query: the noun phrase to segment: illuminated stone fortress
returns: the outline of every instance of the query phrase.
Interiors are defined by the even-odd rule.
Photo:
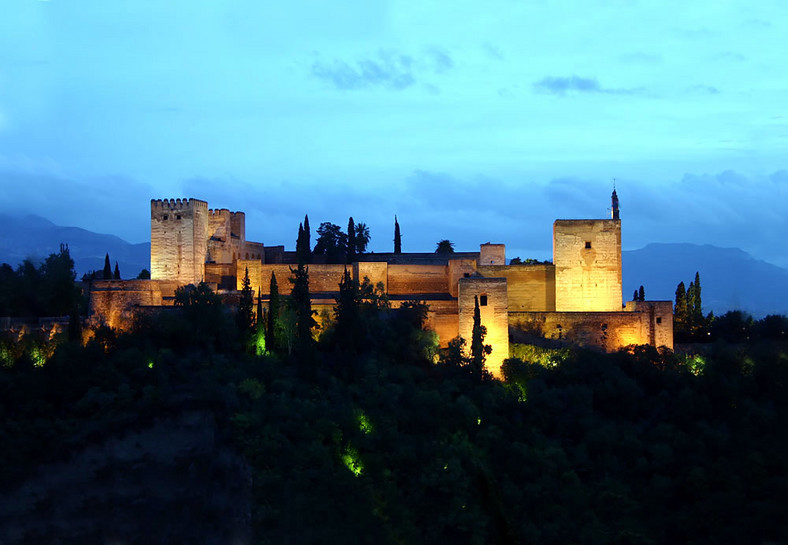
[[[381,284],[394,307],[415,298],[429,305],[428,325],[437,333],[442,347],[458,334],[470,342],[475,299],[479,298],[482,324],[488,329],[485,342],[494,348],[486,363],[490,372],[499,377],[501,364],[509,355],[510,337],[539,337],[598,347],[609,352],[634,343],[673,347],[673,318],[671,301],[630,301],[622,305],[621,223],[616,192],[612,192],[612,219],[555,220],[553,230],[553,263],[506,264],[504,244],[482,244],[478,252],[438,253],[375,253],[358,255],[358,261],[348,265],[317,263],[309,264],[310,291],[314,310],[332,312],[339,284],[346,267],[358,282],[368,279],[374,285]],[[281,294],[289,295],[291,268],[296,262],[296,252],[245,240],[245,213],[209,209],[206,202],[196,199],[151,200],[151,280],[95,281],[91,293],[91,311],[95,320],[117,328],[126,327],[139,307],[171,305],[176,287],[205,282],[226,297],[238,293],[247,270],[254,290],[267,303],[271,274],[276,276]]]

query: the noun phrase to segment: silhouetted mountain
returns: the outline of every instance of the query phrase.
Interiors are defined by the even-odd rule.
[[[81,228],[57,226],[48,220],[34,215],[19,217],[0,214],[0,222],[3,226],[3,235],[0,239],[0,263],[8,263],[15,267],[25,259],[30,258],[36,261],[44,260],[49,254],[58,252],[61,243],[68,244],[71,255],[74,260],[78,280],[85,273],[92,270],[103,270],[105,253],[110,253],[113,269],[116,260],[123,278],[135,278],[143,268],[150,269],[150,243],[131,244],[114,235],[98,234]]]
[[[788,314],[788,270],[754,258],[738,248],[721,248],[709,245],[698,245],[682,243],[655,243],[638,250],[623,251],[623,280],[625,301],[631,299],[633,292],[642,284],[645,288],[646,299],[675,301],[675,289],[682,280],[688,287],[697,270],[700,274],[704,312],[712,311],[717,315],[733,310],[743,310],[758,318],[768,314]]]

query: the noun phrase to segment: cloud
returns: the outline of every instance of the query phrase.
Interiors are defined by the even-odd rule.
[[[713,86],[699,84],[687,87],[685,91],[690,94],[696,94],[715,95],[720,94],[719,89]]]
[[[418,75],[431,74],[444,74],[454,68],[454,61],[447,51],[436,47],[431,47],[423,50],[419,57],[388,50],[381,50],[375,56],[364,58],[351,62],[335,59],[331,61],[316,60],[311,67],[312,76],[332,84],[336,88],[342,90],[354,90],[377,87],[393,90],[403,90],[416,85]]]
[[[573,75],[568,77],[546,77],[534,83],[533,88],[536,92],[564,96],[572,93],[595,94],[611,94],[630,95],[642,92],[642,88],[633,88],[629,89],[617,88],[603,88],[595,78],[586,78]]]

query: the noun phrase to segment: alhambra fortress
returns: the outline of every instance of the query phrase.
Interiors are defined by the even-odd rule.
[[[509,355],[510,336],[528,335],[598,347],[609,352],[634,343],[673,348],[673,318],[671,301],[630,301],[623,305],[622,290],[621,223],[616,192],[612,192],[612,219],[555,220],[553,230],[553,262],[506,265],[505,244],[481,244],[478,252],[446,253],[362,253],[352,265],[313,263],[308,266],[313,309],[330,315],[346,268],[359,283],[368,278],[373,285],[381,284],[393,307],[414,299],[429,304],[428,326],[437,333],[442,347],[455,337],[471,338],[475,298],[479,297],[482,324],[488,329],[485,341],[493,349],[486,362],[489,371],[500,378],[500,365]],[[245,213],[209,208],[205,201],[193,199],[151,200],[151,280],[109,280],[92,282],[89,308],[93,321],[121,329],[128,328],[135,313],[143,309],[172,305],[177,287],[205,282],[229,300],[237,296],[247,270],[255,293],[266,303],[269,298],[269,283],[272,273],[276,276],[280,291],[286,295],[290,289],[290,269],[296,262],[296,252],[245,240]]]

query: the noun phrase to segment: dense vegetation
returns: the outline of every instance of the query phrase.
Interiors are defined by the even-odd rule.
[[[43,462],[66,458],[71,451],[142,424],[179,402],[213,411],[226,435],[251,466],[254,534],[259,543],[721,543],[774,543],[788,541],[788,470],[786,420],[788,412],[788,348],[783,341],[762,339],[732,346],[721,340],[686,358],[644,346],[610,355],[582,350],[516,346],[504,367],[507,382],[493,381],[478,372],[473,360],[451,352],[434,362],[434,337],[422,329],[425,308],[416,301],[393,311],[379,292],[345,277],[332,324],[316,333],[309,322],[310,310],[281,298],[282,311],[297,314],[292,350],[260,351],[256,336],[265,330],[233,316],[205,286],[179,292],[179,310],[141,317],[134,331],[123,335],[100,329],[86,346],[64,340],[43,365],[37,365],[28,349],[4,342],[7,357],[0,371],[0,478],[5,494]],[[294,281],[309,282],[306,269]]]

